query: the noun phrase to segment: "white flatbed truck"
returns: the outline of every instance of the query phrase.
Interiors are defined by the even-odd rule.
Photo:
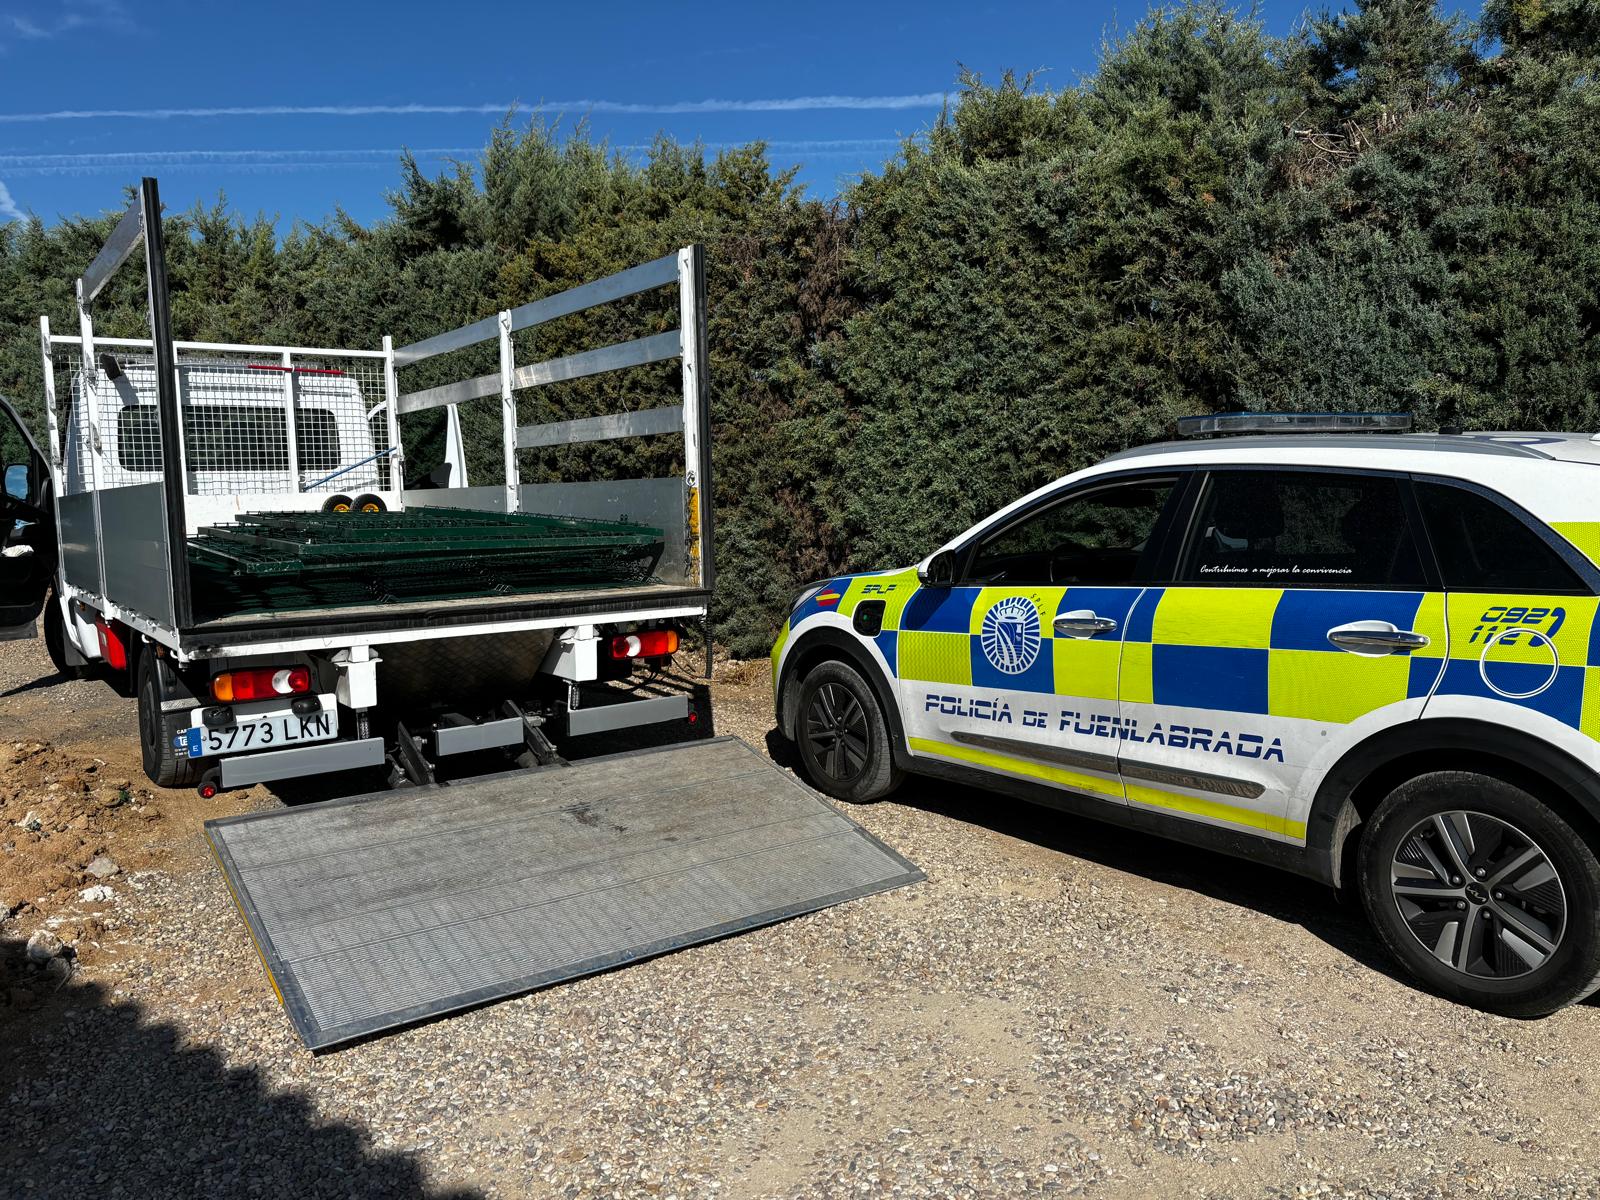
[[[684,691],[636,697],[615,683],[668,660],[685,625],[704,625],[712,580],[703,254],[697,246],[406,346],[335,349],[172,341],[156,194],[151,180],[77,285],[79,329],[61,334],[40,318],[49,452],[35,445],[7,406],[8,443],[32,448],[7,466],[8,556],[0,560],[0,636],[30,636],[40,610],[50,654],[63,672],[103,667],[137,697],[144,768],[156,784],[217,789],[361,768],[386,768],[394,782],[427,783],[439,758],[500,747],[548,760],[551,735],[577,736],[697,717]],[[518,362],[515,335],[561,317],[657,289],[671,289],[678,328],[548,361]],[[635,410],[531,424],[518,421],[518,397],[530,389],[675,358],[681,366],[680,394]],[[660,478],[520,482],[528,455],[601,439],[680,437],[678,469]],[[143,243],[153,336],[146,340],[99,336],[93,313],[102,288]],[[500,419],[475,422],[499,433],[500,479],[467,487],[460,406],[498,407]],[[441,407],[448,413],[444,471],[412,479],[401,418]],[[498,344],[498,371],[405,392],[402,382],[426,366],[436,378],[484,343]]]
[[[715,738],[566,762],[547,735],[603,734],[692,716],[685,694],[599,698],[588,689],[672,653],[680,626],[705,619],[712,583],[703,260],[696,246],[408,346],[350,351],[173,342],[170,332],[157,186],[151,179],[78,284],[80,332],[62,337],[40,321],[50,428],[46,454],[0,398],[6,488],[0,502],[0,636],[32,636],[41,610],[52,657],[67,672],[98,663],[137,690],[144,764],[155,782],[217,788],[387,766],[387,789],[207,821],[206,834],[276,992],[306,1046],[315,1050],[912,883],[922,873],[802,784],[736,739]],[[516,332],[658,287],[674,290],[678,328],[552,360],[518,364]],[[520,423],[518,391],[674,358],[681,364],[681,394],[622,412]],[[663,434],[682,436],[680,470],[660,478],[520,483],[520,454],[533,450]],[[502,480],[468,487],[460,421],[447,416],[445,465],[422,487],[408,483],[400,417],[498,400]],[[150,340],[98,338],[91,312],[102,287],[142,242],[150,300]],[[402,392],[401,373],[497,341],[499,370]],[[523,768],[436,779],[434,765],[458,753],[516,751]]]

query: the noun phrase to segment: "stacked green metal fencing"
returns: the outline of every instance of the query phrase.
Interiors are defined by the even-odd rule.
[[[664,531],[637,523],[522,513],[508,514],[416,506],[395,512],[272,512],[241,515],[234,524],[202,527],[188,545],[196,602],[207,620],[235,614],[505,595],[639,584],[650,580],[664,548]]]

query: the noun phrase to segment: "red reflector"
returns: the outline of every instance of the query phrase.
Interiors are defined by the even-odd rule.
[[[821,593],[815,597],[816,603],[823,606],[835,604],[841,597],[840,593],[830,591]]]
[[[616,659],[661,657],[676,652],[679,642],[678,634],[674,629],[641,631],[634,634],[612,637],[610,644],[610,655]]]
[[[104,662],[114,670],[124,670],[128,669],[128,663],[126,646],[117,630],[106,623],[103,618],[97,618],[96,627],[101,655]]]
[[[261,700],[309,692],[311,688],[311,677],[307,667],[297,666],[257,668],[224,672],[212,678],[212,695],[219,702],[229,703]]]

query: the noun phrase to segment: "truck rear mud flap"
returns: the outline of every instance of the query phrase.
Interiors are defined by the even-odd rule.
[[[281,1000],[306,1045],[314,1050],[730,935],[921,880],[921,871],[738,739],[721,738],[397,793],[384,792],[206,822],[207,835]]]

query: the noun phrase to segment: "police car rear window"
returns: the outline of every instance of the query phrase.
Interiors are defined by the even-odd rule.
[[[1417,495],[1447,590],[1536,593],[1587,592],[1578,576],[1543,539],[1520,518],[1487,496],[1454,486],[1418,481]]]
[[[1243,470],[1214,472],[1207,482],[1180,568],[1180,580],[1188,584],[1226,586],[1417,589],[1426,586],[1422,563],[1401,496],[1401,481],[1388,477],[1300,471]]]

